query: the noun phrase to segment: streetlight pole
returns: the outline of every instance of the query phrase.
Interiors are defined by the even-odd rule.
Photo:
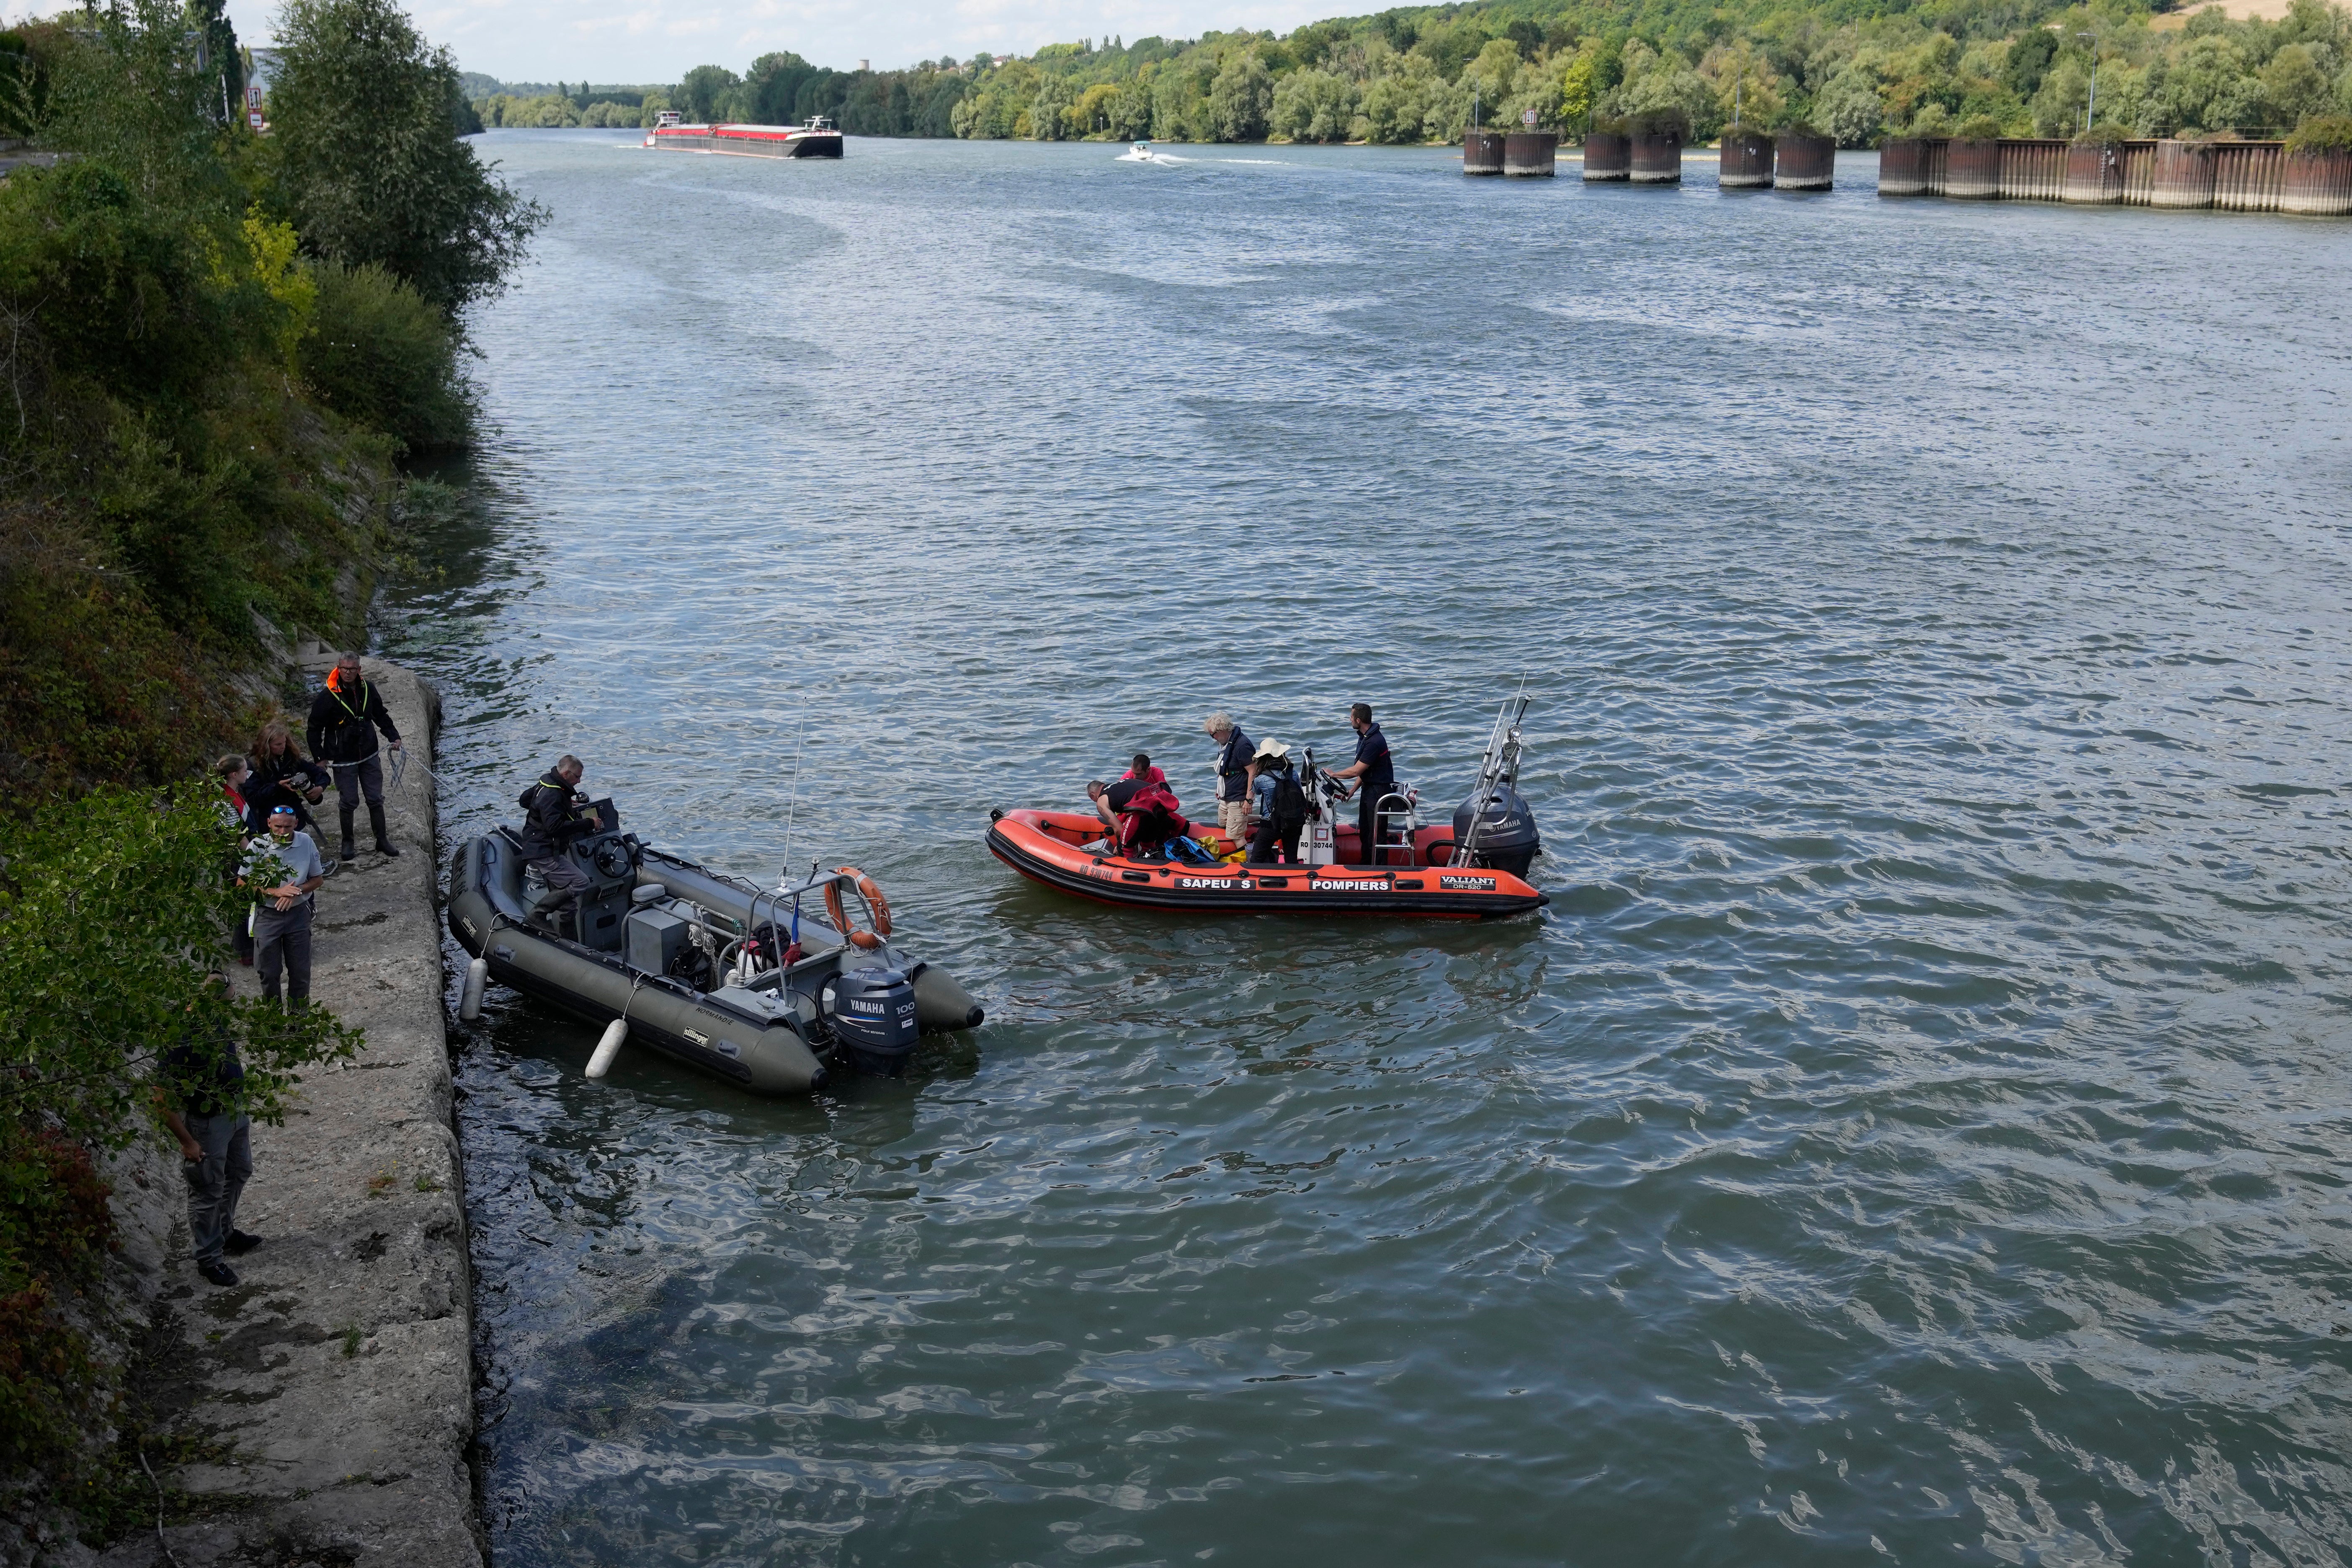
[[[2085,131],[2091,130],[2095,125],[2095,102],[2097,59],[2095,46],[2095,34],[2089,32],[2079,32],[2074,36],[2089,43],[2092,60],[2092,71],[2088,107],[2086,108]]]

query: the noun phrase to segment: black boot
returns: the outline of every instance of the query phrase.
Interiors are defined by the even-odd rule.
[[[379,801],[369,802],[367,809],[375,837],[377,852],[388,858],[397,858],[401,852],[392,843],[387,830],[383,804]]]
[[[340,860],[350,862],[355,856],[354,834],[357,802],[347,798],[341,803],[341,837]]]

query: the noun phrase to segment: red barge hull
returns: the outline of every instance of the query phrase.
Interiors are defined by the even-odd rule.
[[[843,137],[839,131],[753,124],[722,123],[719,124],[667,126],[655,129],[644,144],[654,149],[789,158],[843,157]]]

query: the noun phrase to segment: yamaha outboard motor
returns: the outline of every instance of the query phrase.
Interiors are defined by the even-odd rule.
[[[1529,700],[1523,690],[1503,705],[1495,724],[1481,766],[1478,786],[1454,816],[1452,865],[1489,868],[1524,878],[1541,846],[1531,811],[1516,789],[1522,749],[1521,726]]]
[[[904,973],[894,969],[871,967],[847,970],[825,985],[821,1000],[824,1017],[857,1071],[885,1076],[900,1076],[918,1042],[919,1032],[914,984]]]
[[[1474,863],[1524,878],[1540,849],[1539,835],[1530,809],[1515,789],[1499,784],[1487,792],[1483,811],[1479,795],[1475,795],[1455,810],[1453,825],[1456,864]],[[1471,847],[1465,858],[1463,847]]]

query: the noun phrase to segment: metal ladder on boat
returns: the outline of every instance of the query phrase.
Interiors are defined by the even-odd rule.
[[[1418,790],[1409,787],[1400,792],[1392,791],[1380,798],[1375,810],[1375,838],[1370,863],[1377,865],[1412,867],[1415,861],[1415,835],[1420,825],[1417,818]]]

